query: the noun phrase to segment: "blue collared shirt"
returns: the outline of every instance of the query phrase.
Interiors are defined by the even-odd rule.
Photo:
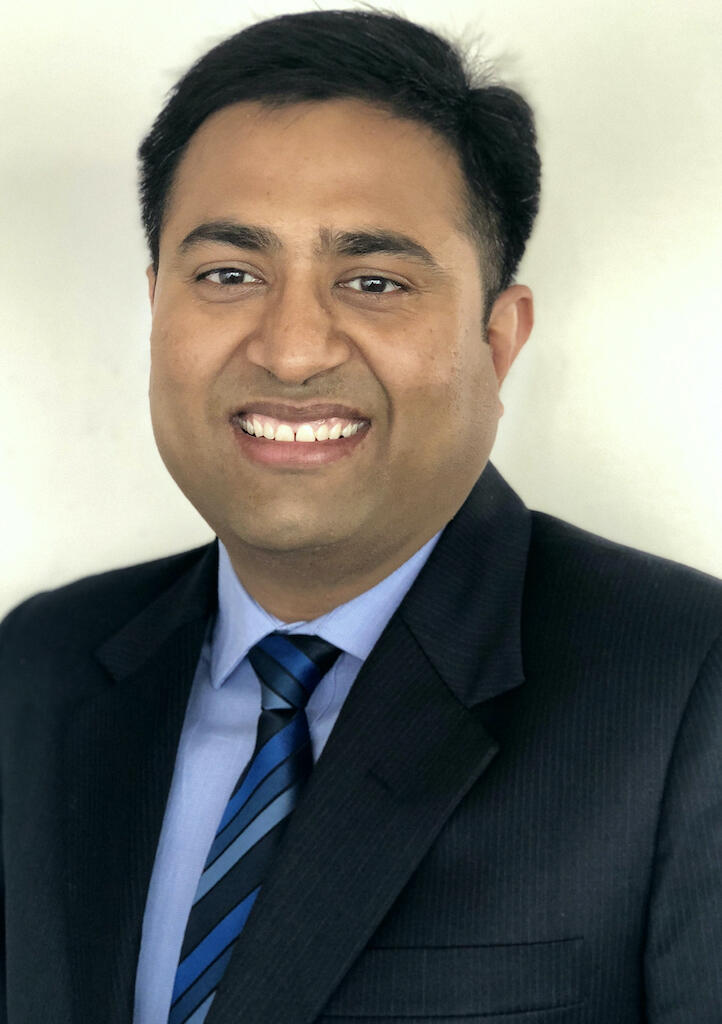
[[[267,612],[245,590],[234,571],[224,545],[219,540],[218,611],[204,642],[191,689],[146,903],[136,981],[134,1024],[162,1024],[167,1018],[184,931],[201,871],[227,802],[254,749],[256,726],[261,708],[261,686],[247,658],[248,650],[273,630],[317,635],[343,650],[330,671],[319,683],[306,706],[314,758],[318,759],[359,670],[438,541],[441,530],[400,567],[373,588],[310,622],[285,623]]]

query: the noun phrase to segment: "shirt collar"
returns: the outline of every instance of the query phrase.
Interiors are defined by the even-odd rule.
[[[369,590],[313,620],[287,623],[272,615],[257,603],[245,589],[235,573],[225,546],[219,539],[218,586],[218,612],[213,632],[210,665],[210,681],[214,688],[219,689],[246,656],[252,647],[269,633],[278,630],[290,633],[308,633],[319,636],[362,661],[367,657],[389,620],[416,578],[443,532],[443,528],[392,573]]]

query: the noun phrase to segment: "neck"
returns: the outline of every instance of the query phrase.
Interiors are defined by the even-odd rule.
[[[416,538],[391,553],[371,552],[367,548],[355,559],[346,552],[342,560],[333,558],[327,548],[314,548],[297,551],[277,552],[251,548],[236,539],[224,540],[234,571],[248,594],[264,609],[284,622],[311,621],[369,590],[395,571],[430,539],[431,535],[420,540]]]

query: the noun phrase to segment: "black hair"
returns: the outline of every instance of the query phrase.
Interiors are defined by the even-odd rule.
[[[170,96],[139,149],[142,217],[153,263],[157,270],[161,227],[177,166],[192,135],[213,112],[240,101],[260,101],[273,108],[299,102],[344,98],[358,98],[435,130],[457,153],[467,185],[465,226],[478,245],[484,271],[487,312],[494,298],[511,283],[533,225],[539,204],[540,166],[532,109],[518,92],[494,81],[489,72],[475,73],[457,47],[426,28],[393,13],[355,9],[288,14],[258,22],[219,43],[196,62],[171,90]]]

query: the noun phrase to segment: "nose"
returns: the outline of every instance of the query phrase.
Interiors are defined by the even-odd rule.
[[[318,287],[306,277],[289,280],[271,290],[264,305],[260,323],[247,341],[246,354],[250,361],[273,374],[280,381],[291,384],[302,383],[319,374],[339,366],[349,358],[350,348],[348,340],[335,323],[330,296],[324,296]]]

